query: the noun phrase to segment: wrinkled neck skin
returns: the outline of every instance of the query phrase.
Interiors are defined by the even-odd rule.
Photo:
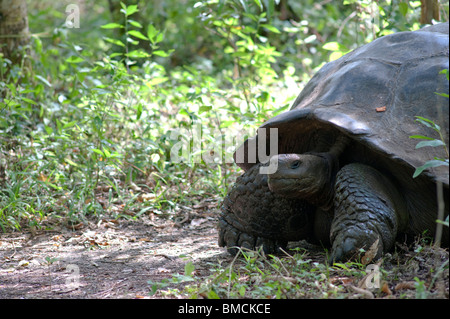
[[[309,201],[313,204],[320,208],[324,211],[328,211],[333,208],[334,196],[334,187],[335,179],[338,169],[339,164],[337,159],[333,154],[329,153],[319,153],[317,154],[311,154],[316,156],[322,160],[324,166],[320,180],[320,188],[318,188],[316,193]]]
[[[339,158],[351,141],[344,135],[340,134],[337,137],[333,145],[328,152],[324,153],[312,153],[323,159],[326,163],[326,174],[324,171],[324,176],[327,176],[326,181],[323,186],[323,188],[317,197],[319,199],[316,205],[326,212],[333,208],[334,198],[334,187],[336,175],[339,169]]]
[[[339,168],[339,157],[344,151],[350,140],[344,135],[339,134],[333,144],[327,152],[319,151],[313,151],[302,154],[282,154],[274,156],[273,159],[278,161],[278,167],[276,172],[268,175],[268,184],[271,191],[286,197],[296,198],[301,198],[318,207],[326,212],[333,208],[334,188],[335,178]]]

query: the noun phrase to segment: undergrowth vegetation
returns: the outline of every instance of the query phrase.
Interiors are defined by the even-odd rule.
[[[15,64],[0,54],[0,227],[2,231],[51,229],[60,224],[73,228],[89,219],[114,218],[137,219],[144,214],[157,214],[171,219],[181,206],[193,206],[206,198],[219,203],[239,172],[231,158],[237,131],[243,139],[266,120],[286,110],[312,75],[324,64],[373,39],[393,32],[419,29],[420,1],[285,1],[266,0],[186,1],[165,0],[161,1],[124,1],[113,15],[101,1],[85,1],[80,10],[80,29],[67,26],[65,8],[70,2],[28,1],[29,26],[32,38],[21,63]],[[242,252],[245,262],[240,269],[220,268],[213,279],[187,294],[204,294],[208,297],[254,297],[258,296],[301,297],[295,289],[304,276],[324,294],[332,294],[334,290],[329,290],[328,266],[312,263],[302,254],[288,257],[282,262],[276,256],[268,263],[247,252]],[[189,281],[194,277],[188,262],[184,277],[172,280]],[[448,15],[448,2],[440,7],[444,17]],[[154,283],[153,293],[163,286]],[[281,277],[295,279],[278,282]]]
[[[443,253],[435,250],[420,238],[415,244],[413,250],[400,244],[393,254],[388,254],[376,264],[369,266],[360,261],[332,264],[317,262],[321,258],[302,248],[293,248],[293,256],[286,252],[280,256],[266,255],[261,251],[240,250],[232,262],[226,266],[211,264],[210,275],[206,278],[198,276],[195,265],[190,261],[186,262],[183,274],[176,274],[159,282],[149,281],[151,296],[175,298],[243,299],[321,299],[362,298],[366,299],[381,298],[388,298],[394,294],[400,299],[410,299],[445,298],[445,288],[439,280],[448,269],[448,260],[442,263]],[[418,279],[425,277],[430,277],[426,280]],[[427,273],[430,268],[433,272]],[[396,285],[391,284],[398,281]]]
[[[149,210],[171,212],[180,204],[193,203],[205,196],[211,196],[220,201],[237,170],[230,159],[233,143],[225,144],[225,135],[230,132],[244,132],[243,137],[269,118],[287,109],[301,88],[314,72],[330,59],[334,59],[375,37],[400,30],[420,28],[417,19],[420,2],[412,2],[405,8],[390,1],[378,6],[369,1],[346,1],[342,4],[308,2],[301,4],[288,2],[289,8],[279,8],[276,1],[168,1],[146,5],[138,1],[128,5],[122,3],[113,22],[111,13],[99,4],[85,4],[80,13],[80,29],[70,28],[66,25],[65,2],[56,6],[46,1],[29,3],[30,30],[33,34],[30,49],[19,65],[1,56],[0,155],[0,226],[3,231],[25,227],[49,227],[57,220],[74,225],[89,216],[137,217]],[[200,141],[194,141],[194,134],[201,134]],[[283,17],[283,11],[288,9],[290,16]],[[178,142],[177,154],[172,153]]]

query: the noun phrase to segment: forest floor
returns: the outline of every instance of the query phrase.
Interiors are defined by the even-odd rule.
[[[0,235],[0,299],[29,299],[42,298],[47,299],[71,298],[93,299],[152,298],[184,298],[180,295],[150,294],[151,286],[150,282],[158,282],[169,279],[175,274],[184,274],[186,263],[191,262],[195,267],[195,279],[205,279],[211,276],[213,267],[225,267],[236,261],[224,249],[218,246],[216,223],[217,210],[213,208],[200,212],[191,211],[187,218],[177,222],[154,215],[147,215],[136,221],[103,219],[98,222],[77,225],[76,229],[56,226],[52,231],[22,232],[4,233]],[[391,254],[397,256],[384,261],[383,267],[384,289],[374,297],[393,298],[416,298],[418,294],[418,282],[423,281],[425,289],[430,288],[427,298],[446,299],[449,295],[448,250],[423,247],[421,252],[415,252],[413,248],[402,248],[399,253]],[[347,285],[337,297],[350,298],[373,297],[373,294],[365,294],[364,289],[357,288],[351,276],[344,277],[336,273],[329,275],[335,285]],[[317,262],[324,263],[325,255],[319,246],[310,256]],[[438,277],[436,272],[446,261],[447,265]],[[320,298],[319,292],[305,295]]]
[[[183,273],[185,265],[188,261],[195,263],[197,272],[202,272],[202,267],[209,268],[208,263],[215,262],[219,259],[226,261],[232,259],[224,250],[217,245],[217,231],[212,216],[205,215],[199,218],[176,223],[164,218],[155,219],[143,218],[139,221],[113,220],[102,220],[98,223],[79,226],[79,230],[70,230],[66,228],[51,231],[39,232],[33,236],[29,232],[0,234],[0,299],[7,298],[149,298],[150,285],[148,281],[158,281],[177,273]]]

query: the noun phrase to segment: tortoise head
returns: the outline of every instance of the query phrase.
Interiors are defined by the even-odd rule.
[[[283,196],[293,198],[293,197],[302,198],[315,205],[322,207],[328,207],[332,198],[333,182],[331,176],[330,167],[332,166],[328,157],[321,154],[279,154],[270,160],[278,160],[278,168],[275,173],[268,175],[268,183],[269,189],[273,192]]]

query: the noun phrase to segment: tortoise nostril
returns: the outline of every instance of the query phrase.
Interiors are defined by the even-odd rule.
[[[297,160],[291,163],[291,169],[296,169],[300,166],[300,162],[301,161]]]

